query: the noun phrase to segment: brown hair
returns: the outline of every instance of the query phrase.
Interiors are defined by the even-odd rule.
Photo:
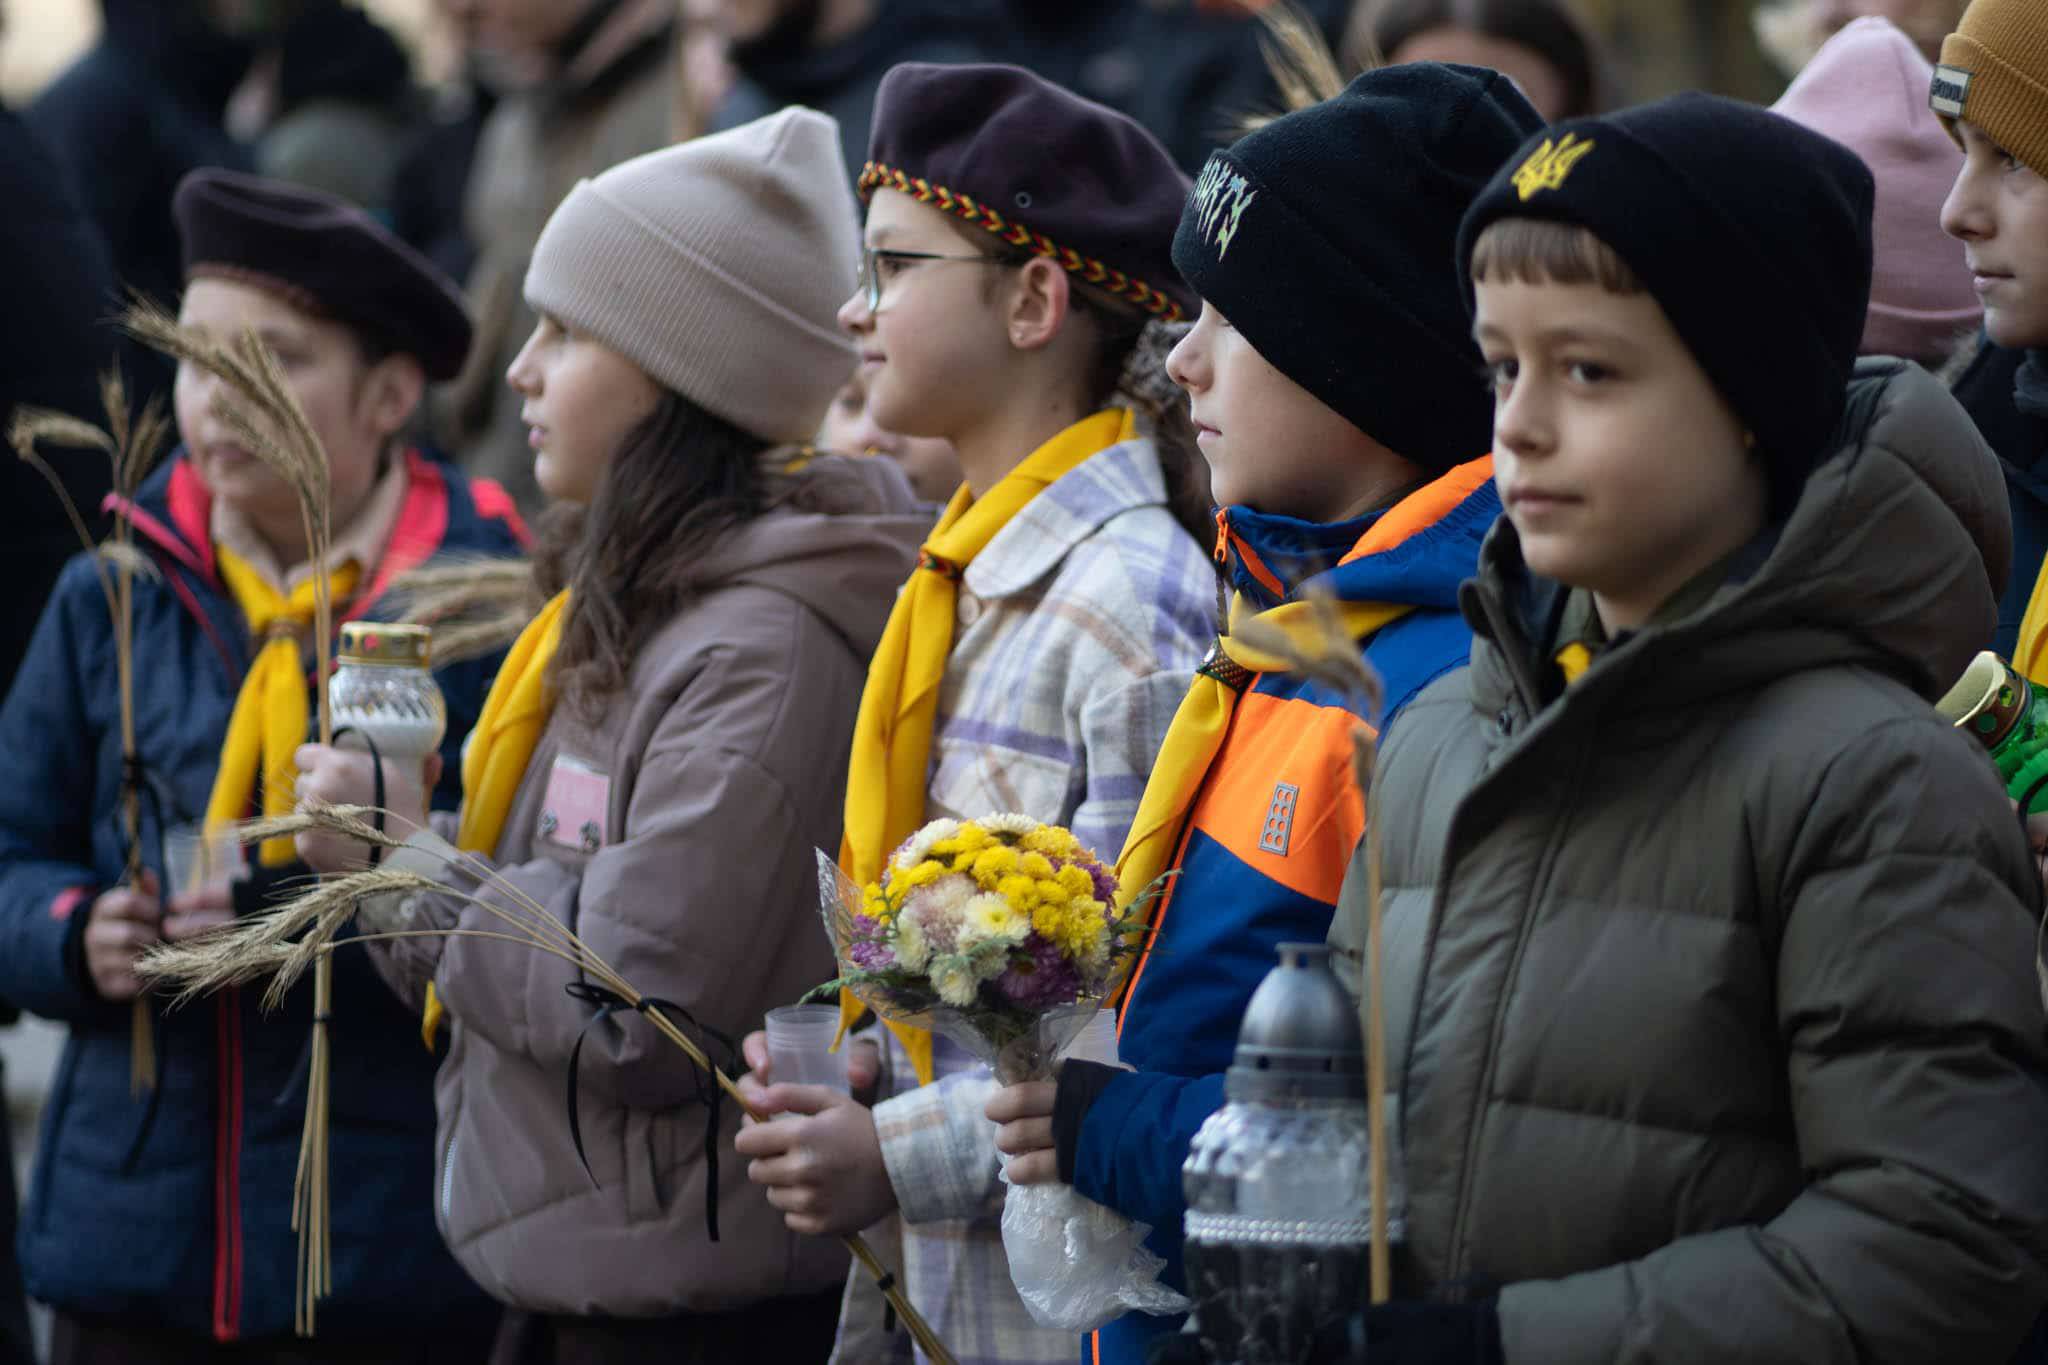
[[[588,722],[604,700],[624,687],[635,656],[648,637],[700,590],[705,552],[727,532],[792,499],[798,483],[778,463],[769,443],[669,390],[654,411],[626,435],[589,506],[556,505],[544,515],[534,554],[535,579],[545,595],[572,588],[572,602],[550,670],[550,684]]]
[[[1206,463],[1200,456],[1185,402],[1165,371],[1165,358],[1190,324],[1164,322],[1083,283],[1069,279],[1070,311],[1091,327],[1096,345],[1082,378],[1083,404],[1089,412],[1116,404],[1131,406],[1148,420],[1164,479],[1168,511],[1206,549],[1215,531]],[[1032,251],[1009,247],[991,253],[979,246],[971,228],[949,222],[948,226],[1005,270],[1020,268],[1037,257]],[[993,278],[983,289],[984,300],[993,300],[999,284]]]
[[[1524,283],[1595,284],[1608,292],[1625,295],[1645,293],[1645,284],[1616,251],[1589,230],[1577,225],[1537,219],[1510,217],[1495,220],[1478,235],[1471,256],[1469,274],[1474,283],[1490,280]]]

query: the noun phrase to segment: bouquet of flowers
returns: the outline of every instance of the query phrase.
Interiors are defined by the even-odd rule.
[[[822,851],[819,856],[822,909],[842,975],[821,990],[843,989],[891,1022],[938,1031],[989,1064],[1002,1085],[1050,1078],[1059,1056],[1102,1011],[1143,941],[1142,921],[1117,909],[1117,878],[1070,831],[1009,813],[970,821],[940,819],[923,826],[891,854],[879,882],[857,886]],[[1149,1229],[1086,1199],[1065,1185],[1013,1187],[1006,1198],[1002,1229],[1014,1283],[1032,1316],[1047,1327],[1087,1332],[1132,1309],[1156,1314],[1185,1311],[1186,1301],[1156,1280],[1164,1263],[1141,1245]]]

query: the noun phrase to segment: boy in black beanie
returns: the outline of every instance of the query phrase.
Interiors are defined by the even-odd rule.
[[[1539,118],[1505,76],[1476,68],[1418,62],[1368,72],[1335,97],[1281,118],[1210,158],[1180,218],[1173,263],[1202,298],[1201,314],[1166,366],[1187,397],[1219,510],[1217,552],[1234,591],[1230,627],[1190,684],[1159,752],[1117,867],[1124,903],[1171,870],[1170,890],[1145,909],[1154,932],[1118,1005],[1119,1056],[1133,1071],[1068,1060],[1057,1082],[1011,1086],[989,1103],[1013,1184],[1064,1179],[1087,1197],[1148,1225],[1166,1284],[1182,1288],[1183,1166],[1198,1128],[1220,1105],[1244,1010],[1283,943],[1325,936],[1365,812],[1352,775],[1353,735],[1361,724],[1387,729],[1427,683],[1464,663],[1472,641],[1456,597],[1500,508],[1486,451],[1488,406],[1456,281],[1441,263],[1461,215]],[[1316,598],[1334,602],[1344,640],[1384,682],[1381,707],[1299,676],[1252,646],[1248,619],[1271,632],[1315,626]],[[1135,1365],[1178,1321],[1131,1312],[1103,1327],[1088,1353],[1100,1365]]]
[[[1552,128],[1517,153],[1466,215],[1458,241],[1494,393],[1496,472],[1506,511],[1462,600],[1476,632],[1471,664],[1421,696],[1381,752],[1371,809],[1385,855],[1386,1000],[1386,1021],[1407,1197],[1395,1303],[1365,1310],[1333,1335],[1330,1354],[1383,1362],[2008,1361],[2048,1289],[2048,1060],[2030,957],[2041,886],[1995,774],[1930,708],[1989,633],[2009,548],[1997,462],[1936,380],[1903,361],[1854,362],[1870,254],[1870,173],[1846,149],[1770,114],[1710,96],[1692,95]],[[1331,940],[1348,955],[1366,941],[1363,861],[1349,877]]]

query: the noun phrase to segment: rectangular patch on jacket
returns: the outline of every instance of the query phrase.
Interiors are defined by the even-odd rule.
[[[1264,824],[1259,844],[1260,850],[1285,857],[1288,852],[1294,816],[1300,794],[1299,785],[1279,783],[1275,788]]]
[[[595,853],[604,846],[610,791],[610,777],[580,760],[562,754],[554,760],[544,793],[537,833],[543,841],[587,854]]]

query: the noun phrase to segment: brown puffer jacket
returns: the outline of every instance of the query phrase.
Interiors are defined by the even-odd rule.
[[[776,511],[738,527],[705,552],[701,573],[707,586],[640,649],[625,688],[592,723],[557,705],[512,803],[494,860],[500,877],[548,909],[644,995],[666,999],[734,1039],[835,973],[819,910],[815,849],[837,849],[851,731],[869,657],[929,524],[892,461],[819,459],[810,477],[839,481],[835,513]],[[437,1079],[437,1224],[463,1269],[500,1301],[532,1312],[629,1317],[722,1311],[830,1287],[844,1276],[847,1256],[835,1242],[790,1234],[731,1148],[738,1107],[722,1105],[717,1244],[707,1237],[704,1081],[681,1052],[635,1015],[595,1020],[595,1004],[564,992],[577,975],[568,964],[525,945],[473,938],[413,938],[371,947],[385,980],[417,1007],[431,978],[455,1027]],[[451,896],[408,896],[397,910],[403,925],[503,932],[502,921]],[[389,860],[469,891],[476,883],[416,847]],[[588,1175],[571,1140],[564,1084],[580,1037],[579,1111]]]
[[[1567,693],[1547,659],[1561,590],[1526,573],[1510,523],[1497,526],[1463,602],[1477,633],[1472,662],[1412,703],[1384,749],[1372,803],[1385,846],[1388,1015],[1407,1194],[1406,1294],[1457,1298],[1495,1290],[1510,1365],[1601,1362],[2005,1362],[2048,1295],[2048,1042],[2032,961],[2041,880],[1989,762],[1929,706],[1991,633],[2010,540],[1999,467],[1964,414],[1930,375],[1898,362],[1867,362],[1852,388],[1845,446],[1815,472],[1788,524],[1695,613],[1617,642]],[[1331,937],[1346,955],[1363,944],[1364,875],[1355,865]]]

